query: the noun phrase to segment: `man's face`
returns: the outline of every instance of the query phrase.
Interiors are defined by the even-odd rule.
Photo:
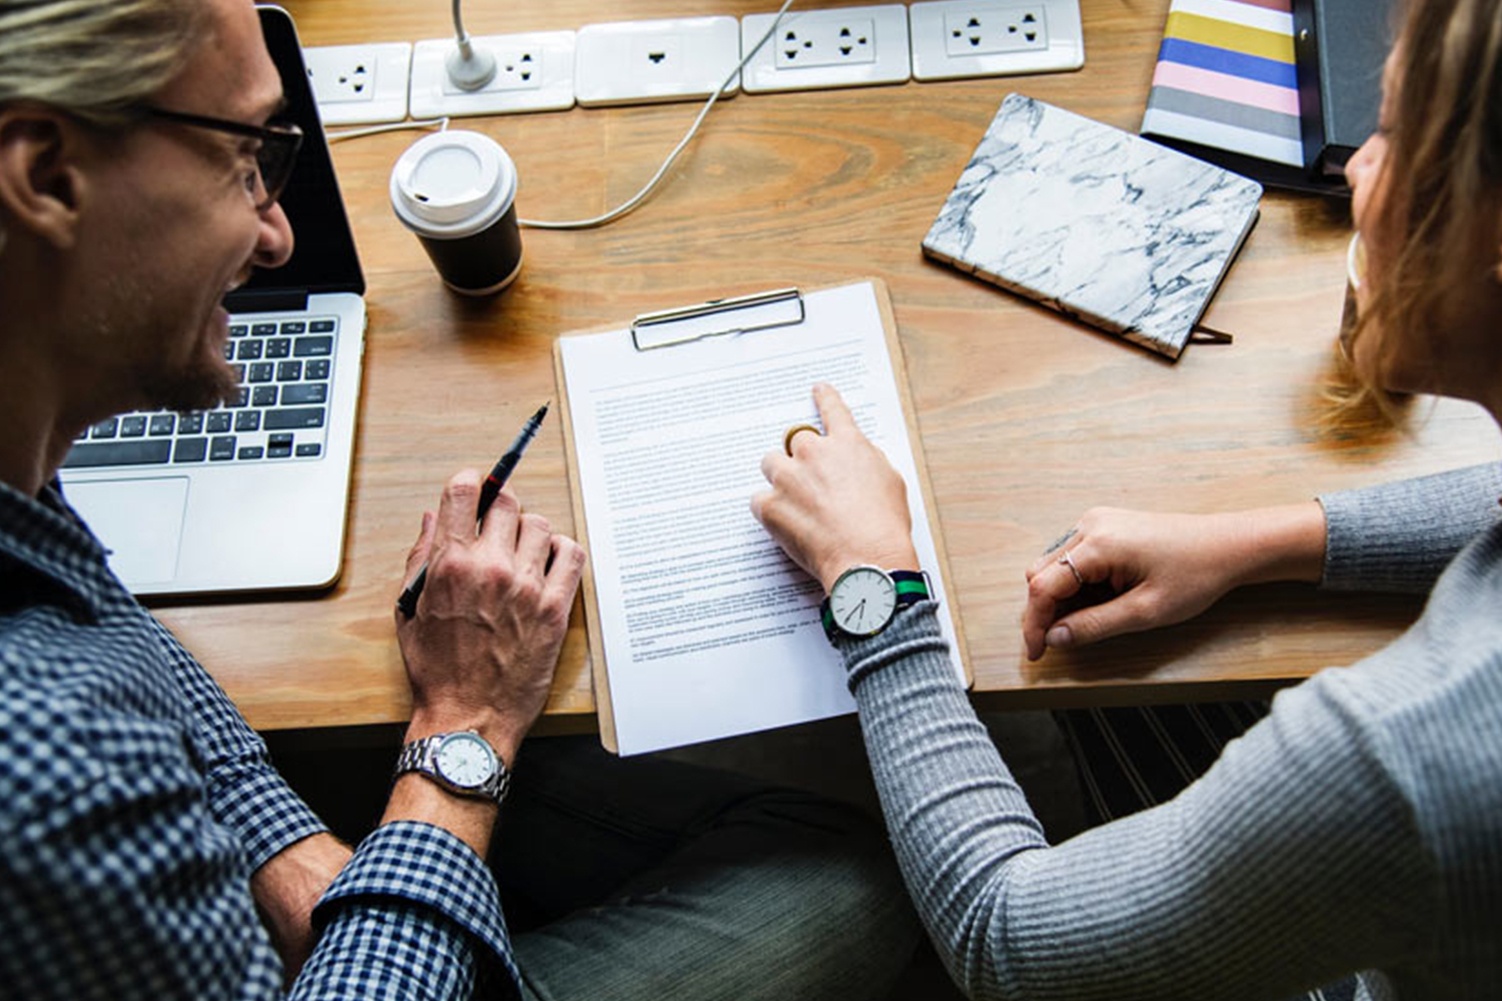
[[[277,267],[290,256],[293,236],[280,205],[256,209],[261,193],[254,157],[256,140],[163,120],[148,120],[125,137],[113,163],[96,177],[100,205],[79,245],[100,276],[97,312],[91,325],[114,378],[127,380],[136,406],[156,406],[182,410],[205,408],[226,399],[237,383],[224,356],[228,317],[219,304],[224,294],[248,279],[253,266]],[[282,88],[250,0],[207,0],[209,26],[181,73],[152,101],[158,108],[263,126],[282,103]]]

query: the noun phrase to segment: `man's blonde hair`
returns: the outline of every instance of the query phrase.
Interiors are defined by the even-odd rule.
[[[50,105],[100,127],[119,127],[130,121],[130,111],[163,87],[182,66],[201,23],[203,0],[0,0],[0,105],[24,101]]]

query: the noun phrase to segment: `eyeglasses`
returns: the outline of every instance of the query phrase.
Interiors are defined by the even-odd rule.
[[[210,117],[164,109],[148,105],[143,110],[153,118],[255,139],[259,141],[255,156],[262,192],[255,206],[258,211],[264,211],[280,197],[292,173],[304,134],[300,127],[292,123],[276,123],[262,127]]]

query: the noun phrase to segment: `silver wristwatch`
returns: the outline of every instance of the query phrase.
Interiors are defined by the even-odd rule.
[[[397,760],[395,776],[415,771],[432,779],[443,788],[458,795],[492,800],[500,805],[509,789],[510,774],[504,762],[485,739],[472,729],[452,733],[431,735],[404,745]]]

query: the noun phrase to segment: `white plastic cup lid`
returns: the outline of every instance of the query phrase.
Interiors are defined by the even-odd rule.
[[[395,213],[406,226],[421,235],[453,239],[469,236],[484,230],[510,208],[517,190],[517,172],[509,156],[497,142],[477,132],[457,130],[436,133],[422,138],[407,149],[398,160],[391,174],[390,195]]]

